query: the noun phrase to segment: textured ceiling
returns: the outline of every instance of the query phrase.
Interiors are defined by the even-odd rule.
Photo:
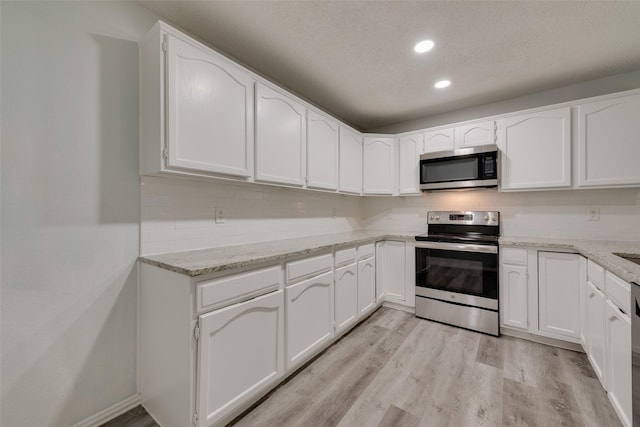
[[[370,2],[348,1],[148,1],[139,1],[164,19],[345,121],[363,130],[514,97],[614,74],[640,69],[640,1],[570,1],[472,1],[382,1]],[[430,53],[419,55],[413,52],[413,45],[426,37],[437,43]],[[452,80],[452,86],[444,90],[433,89],[433,82],[443,78]]]

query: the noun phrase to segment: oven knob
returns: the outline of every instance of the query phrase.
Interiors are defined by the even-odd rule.
[[[490,217],[489,216],[485,216],[484,219],[486,221],[490,221]]]
[[[436,221],[439,221],[440,219],[439,215],[438,217],[437,215],[435,218]]]
[[[434,218],[434,217],[432,214],[430,217],[429,215],[429,220],[433,220]]]

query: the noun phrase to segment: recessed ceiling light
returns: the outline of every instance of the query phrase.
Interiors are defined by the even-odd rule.
[[[434,85],[435,88],[441,89],[450,86],[451,82],[452,81],[446,80],[443,80],[436,82]]]
[[[423,40],[415,45],[414,50],[418,53],[424,53],[430,50],[434,47],[434,42],[430,40]]]

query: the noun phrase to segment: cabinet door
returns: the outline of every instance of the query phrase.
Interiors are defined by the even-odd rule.
[[[304,106],[285,95],[261,84],[256,83],[256,180],[275,183],[303,186],[305,182],[306,148],[306,110]]]
[[[372,257],[358,262],[358,309],[359,317],[366,314],[374,309],[376,304],[376,294],[375,271],[375,258]]]
[[[579,342],[580,327],[580,278],[582,277],[580,255],[574,254],[547,252],[538,252],[539,270],[539,331],[565,338],[572,338],[572,342]]]
[[[579,284],[580,288],[579,301],[580,322],[579,329],[580,333],[579,334],[581,346],[586,352],[586,344],[587,340],[586,336],[587,332],[587,293],[588,289],[587,278],[587,259],[584,257],[580,257],[581,266],[580,269],[581,275]]]
[[[406,261],[405,242],[399,241],[384,241],[377,245],[376,257],[377,261],[376,276],[376,287],[382,289],[382,294],[385,299],[390,301],[402,303],[406,302],[406,288],[405,265]],[[382,255],[379,258],[378,254]],[[378,291],[379,296],[381,291]]]
[[[596,288],[593,284],[589,282],[587,289],[586,310],[587,308],[587,325],[586,350],[588,358],[595,372],[604,388],[607,388],[605,375],[606,359],[606,295]]]
[[[358,292],[357,269],[356,263],[336,269],[335,274],[335,333],[339,334],[345,331],[356,322],[358,315]]]
[[[167,97],[167,133],[168,155],[166,161],[168,167],[185,169],[247,177],[251,176],[253,148],[253,81],[248,73],[234,66],[228,61],[213,52],[189,44],[175,37],[167,35],[167,73],[166,77]]]
[[[454,149],[454,128],[450,128],[433,131],[427,131],[425,134],[424,149],[424,153],[452,150]]]
[[[607,389],[609,398],[624,425],[630,427],[632,418],[631,349],[631,322],[629,317],[620,311],[618,307],[607,299],[606,310],[606,317],[607,353],[606,358],[607,368]]]
[[[591,187],[598,186],[640,185],[640,167],[638,163],[640,156],[640,94],[633,95],[583,104],[578,107],[579,133],[579,186]]]
[[[495,122],[493,121],[486,122],[456,127],[454,132],[455,140],[455,149],[484,145],[495,144]]]
[[[341,126],[340,130],[339,175],[339,190],[342,192],[360,194],[362,193],[362,169],[363,163],[362,140],[362,136]]]
[[[337,190],[338,186],[338,160],[339,138],[339,126],[337,122],[325,116],[309,110],[307,116],[307,187],[333,190]]]
[[[290,286],[285,289],[286,305],[287,369],[298,365],[306,360],[314,354],[326,343],[331,340],[334,335],[333,321],[334,317],[333,294],[333,272],[331,271],[318,276]]]
[[[411,194],[420,194],[419,181],[419,154],[423,145],[424,135],[420,134],[418,135],[405,136],[398,139],[398,158],[399,156],[398,171],[399,182],[398,189],[400,195]]]
[[[363,147],[363,192],[366,194],[386,194],[390,195],[394,193],[396,172],[395,169],[396,162],[395,153],[395,146],[393,138],[381,137],[365,137]]]
[[[513,327],[526,330],[528,327],[528,305],[527,266],[518,265],[502,264],[502,278],[500,286],[501,304],[501,315],[502,321],[505,326]]]
[[[499,134],[498,145],[501,151],[501,190],[558,188],[571,186],[571,109],[567,107],[504,119],[499,122]]]
[[[203,427],[208,426],[224,417],[249,399],[257,395],[278,380],[284,374],[284,337],[283,314],[284,308],[283,291],[279,291],[199,316],[200,335],[198,343],[197,396],[199,420],[198,426]]]

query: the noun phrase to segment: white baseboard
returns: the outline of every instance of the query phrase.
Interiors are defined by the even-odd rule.
[[[141,404],[141,397],[139,393],[137,393],[132,396],[119,402],[104,410],[73,425],[72,427],[97,427],[130,410]]]
[[[529,332],[516,330],[506,327],[501,327],[499,332],[503,335],[519,338],[543,344],[584,353],[585,352],[581,345],[557,339],[537,335]]]
[[[411,306],[409,306],[385,300],[382,305],[385,307],[387,307],[398,310],[403,311],[410,313],[415,314],[415,307]]]

